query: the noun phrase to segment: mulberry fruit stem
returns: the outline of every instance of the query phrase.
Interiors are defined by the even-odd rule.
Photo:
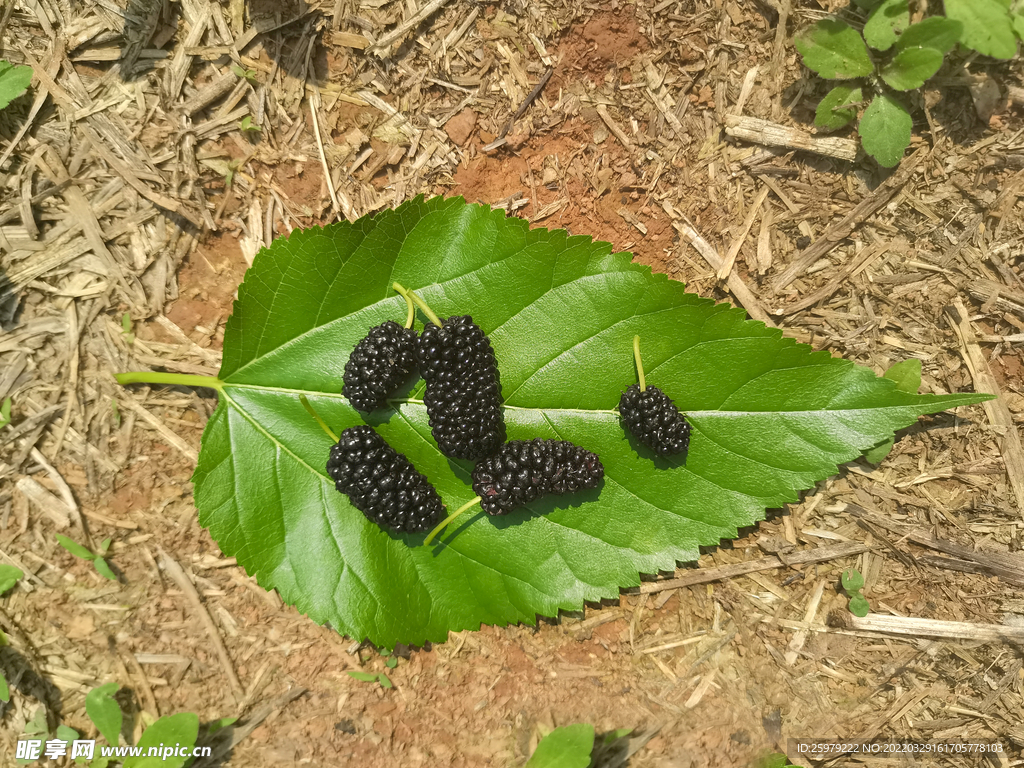
[[[408,307],[407,319],[404,327],[408,329],[412,328],[415,316],[415,305],[409,291],[399,284],[400,283],[395,282],[392,287],[406,300]]]
[[[639,335],[635,335],[633,341],[634,356],[637,368],[640,391],[642,392],[646,391],[646,385],[645,376],[642,363],[639,344],[640,340]]]
[[[310,403],[305,395],[300,395],[300,401],[305,409],[317,422],[324,431],[331,439],[333,443],[339,443],[339,436],[332,431],[323,419],[316,411]]]
[[[393,288],[408,299],[411,299],[426,315],[435,326],[442,327],[442,322],[439,318],[431,309],[415,292],[405,288],[395,281]]]
[[[439,523],[427,536],[424,540],[424,545],[429,545],[438,534],[443,530],[452,522],[466,511],[481,501],[481,496],[477,496],[462,506]]]
[[[204,387],[211,388],[219,391],[223,390],[224,382],[217,377],[149,371],[135,371],[115,374],[115,378],[121,386],[136,383],[164,384],[169,385]]]

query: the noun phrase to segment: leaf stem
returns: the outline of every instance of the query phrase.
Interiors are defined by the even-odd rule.
[[[144,383],[202,387],[212,388],[219,391],[223,389],[224,383],[218,377],[148,371],[135,371],[115,374],[115,378],[121,386],[136,383]]]
[[[424,545],[429,545],[438,534],[438,533],[444,529],[453,521],[481,500],[479,496],[476,496],[442,521],[428,534],[424,541]]]
[[[633,344],[634,356],[638,374],[640,390],[643,393],[646,389],[646,384],[644,371],[643,369],[639,345],[640,339],[639,335],[634,336]]]
[[[405,328],[408,329],[412,328],[415,316],[415,306],[407,289],[406,289],[396,282],[392,287],[404,297],[407,303],[408,307],[407,319],[405,324]]]
[[[422,299],[413,291],[406,289],[395,281],[393,288],[404,295],[407,293],[409,298],[420,308],[435,325],[441,328],[442,322],[438,317]]]
[[[317,422],[324,431],[331,439],[333,443],[338,443],[340,439],[328,426],[321,416],[317,413],[304,394],[299,397],[301,403],[306,410]]]

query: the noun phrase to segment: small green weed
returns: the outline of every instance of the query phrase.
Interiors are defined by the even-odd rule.
[[[24,572],[20,569],[10,565],[0,564],[0,597],[9,590],[24,576]],[[9,702],[10,698],[10,691],[6,678],[0,669],[0,701]],[[0,629],[0,646],[4,646],[8,644],[6,635]]]
[[[849,599],[848,605],[850,612],[859,617],[864,617],[869,613],[870,609],[869,603],[861,592],[865,583],[862,575],[855,569],[849,569],[842,574],[841,579],[841,584]]]
[[[56,539],[62,547],[73,555],[81,559],[92,562],[98,573],[109,580],[117,581],[117,577],[110,567],[105,558],[111,543],[111,538],[106,538],[100,543],[100,553],[95,553],[84,546],[61,534],[56,534]]]
[[[247,115],[239,122],[239,128],[243,133],[254,134],[261,133],[262,129],[258,124],[253,123],[251,116]]]
[[[67,751],[67,747],[81,738],[77,731],[60,723],[53,733],[52,738],[65,743],[65,753],[77,764],[88,763],[89,768],[106,768],[112,762],[121,761],[121,768],[185,768],[195,761],[194,750],[200,734],[199,718],[195,713],[186,712],[154,719],[143,711],[141,717],[146,726],[135,747],[141,754],[131,755],[105,756],[96,748],[95,740],[86,743],[92,747],[76,754],[74,749]],[[101,748],[119,748],[124,716],[115,696],[121,686],[115,682],[95,687],[86,695],[85,704],[86,713],[105,743]],[[35,762],[41,757],[40,751],[43,744],[51,740],[44,707],[40,707],[24,729],[23,736],[35,741],[35,753],[16,758],[18,764],[23,765]],[[205,742],[217,732],[235,723],[237,718],[222,718],[206,724],[203,729]],[[155,758],[147,753],[149,749],[163,745],[164,754]]]
[[[383,672],[377,673],[363,672],[354,670],[350,670],[346,673],[354,679],[364,682],[379,682],[382,688],[389,689],[395,687],[388,676]],[[392,656],[385,661],[386,666],[390,669],[394,669],[397,665],[398,661],[396,657]]]
[[[1024,36],[1024,2],[1017,0],[1012,8],[1010,0],[945,0],[946,15],[932,15],[912,25],[909,0],[855,0],[856,5],[868,13],[862,33],[836,17],[822,20],[796,34],[795,44],[806,66],[827,80],[843,80],[822,99],[816,111],[815,126],[832,132],[856,120],[859,107],[866,103],[858,128],[864,150],[886,168],[897,165],[910,143],[913,120],[903,94],[920,88],[941,68],[945,56],[958,44],[984,55],[1007,60],[1016,54],[1016,36]]]
[[[757,762],[757,768],[798,768],[791,764],[786,755],[782,753],[773,753],[765,756]]]
[[[136,335],[133,332],[133,325],[130,314],[128,312],[124,312],[122,316],[121,323],[123,338],[128,345],[133,344]]]
[[[247,80],[253,86],[259,85],[256,79],[256,70],[244,68],[236,64],[237,65],[232,65],[231,70],[239,78]]]
[[[11,422],[12,397],[6,397],[0,405],[0,428],[3,428]]]

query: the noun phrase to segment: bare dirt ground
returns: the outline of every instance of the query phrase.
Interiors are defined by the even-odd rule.
[[[97,684],[118,681],[129,735],[157,716],[191,710],[204,722],[239,716],[210,765],[519,766],[551,727],[577,722],[637,730],[629,743],[631,768],[747,765],[795,737],[999,740],[1006,750],[992,765],[1024,765],[1024,659],[1021,642],[986,639],[986,630],[1024,627],[1024,459],[1017,426],[1024,416],[1021,340],[1024,329],[1024,118],[1010,86],[1024,79],[1023,64],[974,58],[945,68],[923,91],[913,144],[897,172],[727,136],[728,116],[747,115],[809,132],[823,84],[800,66],[791,35],[833,8],[809,0],[522,3],[255,0],[86,3],[18,0],[0,12],[2,57],[37,67],[33,92],[1,113],[0,259],[8,284],[0,309],[0,399],[12,397],[12,422],[0,429],[0,559],[27,574],[0,602],[0,626],[11,638],[0,659],[13,694],[0,708],[0,765],[14,765],[14,743],[37,711],[91,735],[83,698]],[[995,403],[922,418],[878,467],[856,461],[765,522],[676,572],[693,578],[530,626],[484,627],[426,649],[402,649],[390,689],[352,679],[347,670],[385,671],[380,653],[315,624],[256,585],[198,525],[189,479],[214,399],[207,390],[116,386],[113,372],[144,369],[215,375],[234,291],[256,252],[279,233],[393,206],[418,194],[463,195],[542,225],[601,238],[704,295],[732,301],[794,337],[877,370],[912,356],[923,360],[923,392],[999,392]],[[887,627],[851,624],[837,576],[853,565],[865,575],[873,615],[893,619]],[[91,543],[110,537],[116,583],[56,545],[55,532]],[[860,553],[784,565],[799,553],[861,543]],[[777,556],[774,567],[726,578],[717,568]],[[714,262],[734,250],[737,261],[726,281]],[[974,103],[984,81],[996,84],[1000,99]],[[952,767],[985,762],[957,755],[930,761]],[[944,636],[916,619],[945,620]],[[261,131],[240,130],[246,115]]]

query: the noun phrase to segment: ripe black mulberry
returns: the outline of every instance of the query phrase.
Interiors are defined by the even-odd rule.
[[[662,456],[685,454],[689,447],[691,427],[671,399],[657,387],[648,386],[642,391],[639,384],[634,384],[622,393],[619,404],[619,412],[627,429],[640,441]]]
[[[337,444],[331,446],[326,472],[335,482],[337,490],[347,495],[353,505],[369,519],[381,527],[409,533],[429,531],[442,517],[444,509],[440,496],[426,477],[418,471],[406,457],[393,448],[369,426],[361,425],[344,430]]]
[[[345,366],[343,380],[343,394],[358,411],[369,412],[384,405],[387,399],[409,376],[416,368],[416,350],[418,335],[415,330],[403,327],[394,321],[388,321],[375,327],[356,345]]]
[[[634,336],[633,349],[639,384],[631,385],[620,397],[619,412],[627,430],[643,443],[662,456],[682,455],[684,459],[689,446],[691,427],[669,396],[656,387],[647,386],[641,357],[639,336]]]
[[[548,494],[564,494],[597,487],[604,476],[604,469],[597,455],[568,441],[537,439],[528,441],[514,440],[504,445],[499,452],[477,463],[472,475],[472,488],[480,498],[480,507],[490,515],[502,515]]]
[[[417,351],[417,360],[426,385],[424,400],[433,437],[442,453],[452,458],[477,460],[497,452],[506,439],[506,430],[501,405],[500,377],[493,349],[488,338],[469,316],[453,316],[444,320],[441,326],[428,324],[420,336]]]

